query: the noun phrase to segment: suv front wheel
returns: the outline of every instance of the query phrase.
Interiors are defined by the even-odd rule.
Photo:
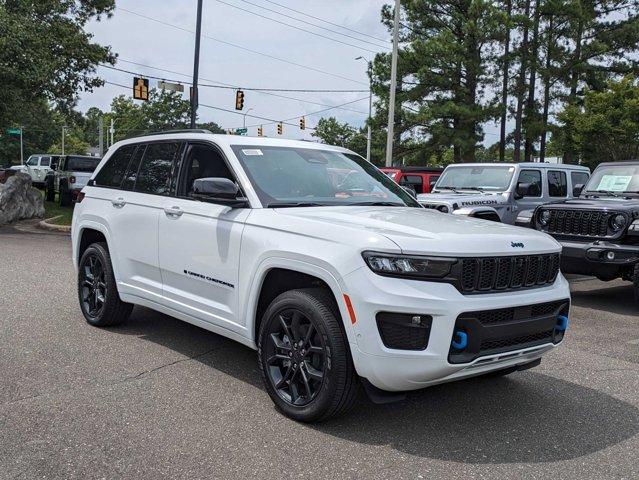
[[[351,408],[358,396],[360,385],[353,365],[347,340],[340,324],[339,315],[331,295],[321,289],[301,289],[284,292],[274,299],[264,314],[258,340],[258,351],[259,365],[267,391],[279,410],[295,420],[307,422],[319,421],[342,414]]]
[[[133,305],[121,301],[117,289],[108,249],[106,243],[92,243],[84,252],[79,263],[78,274],[78,295],[82,313],[89,324],[100,327],[113,326],[121,323],[127,319],[131,312]]]

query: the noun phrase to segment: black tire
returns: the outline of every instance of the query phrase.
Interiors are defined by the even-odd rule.
[[[361,385],[353,364],[347,339],[332,296],[323,289],[301,289],[284,292],[274,299],[263,316],[258,339],[258,356],[259,366],[266,389],[278,409],[292,419],[304,422],[317,422],[346,413],[355,404],[361,390]],[[290,340],[286,345],[286,335],[282,336],[283,342],[275,343],[273,332],[278,329],[288,312],[292,312],[291,317],[290,332],[294,330],[294,315],[297,314],[315,328],[310,339],[308,334],[310,327],[298,337],[307,337],[302,341],[308,349],[304,358],[304,350],[292,350]],[[293,389],[292,382],[300,382],[299,378],[305,382],[305,390],[309,393],[313,389],[315,393],[299,395],[293,402]],[[290,368],[296,364],[284,357],[294,354],[300,363],[297,370]],[[290,376],[290,380],[277,390],[276,383],[278,371],[281,375],[277,384],[289,378],[289,370],[293,372]],[[297,325],[298,332],[304,328],[302,321],[298,320]],[[319,365],[319,349],[323,349],[321,365]],[[278,355],[278,365],[274,365],[273,358]],[[320,381],[316,378],[318,372],[322,374]],[[294,339],[296,334],[290,333]],[[280,373],[286,368],[285,374]],[[309,388],[311,382],[313,387]]]
[[[68,188],[67,182],[60,181],[59,192],[59,205],[62,207],[66,207],[71,205],[71,193]]]
[[[54,202],[55,200],[55,191],[54,186],[52,181],[47,181],[45,184],[45,197],[46,201],[50,202]]]
[[[125,321],[130,315],[133,305],[128,303],[122,302],[118,294],[108,249],[106,243],[93,243],[84,252],[79,263],[77,284],[78,288],[78,298],[82,312],[87,322],[93,326],[104,327],[117,325]],[[100,269],[96,268],[99,263]]]

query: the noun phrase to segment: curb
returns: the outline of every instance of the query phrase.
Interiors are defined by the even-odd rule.
[[[41,221],[37,223],[38,228],[45,230],[66,233],[71,233],[71,226],[65,225],[58,225],[47,223],[49,221],[54,220],[61,217],[61,215],[55,216]]]

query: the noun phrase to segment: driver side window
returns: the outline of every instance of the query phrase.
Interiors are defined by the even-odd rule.
[[[525,197],[541,197],[542,191],[542,183],[541,172],[538,170],[522,170],[519,175],[518,184],[530,184],[530,194]]]
[[[193,184],[195,180],[202,178],[225,178],[237,183],[234,176],[226,164],[225,160],[220,152],[216,149],[212,147],[203,145],[190,145],[188,150],[184,167],[183,179],[180,187],[179,196],[192,198],[193,192]]]

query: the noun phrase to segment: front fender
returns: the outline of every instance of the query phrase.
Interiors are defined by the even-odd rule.
[[[501,217],[496,209],[492,207],[482,206],[478,206],[474,207],[465,207],[458,209],[453,212],[455,215],[459,215],[471,217],[477,217],[479,213],[485,215],[488,214],[493,214],[497,216],[502,222]]]

